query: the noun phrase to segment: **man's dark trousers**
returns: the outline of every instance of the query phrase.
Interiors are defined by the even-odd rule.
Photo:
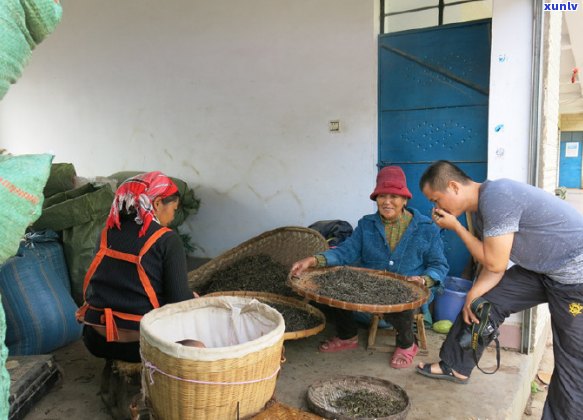
[[[494,325],[500,325],[509,315],[543,303],[548,303],[551,319],[555,365],[542,418],[546,420],[571,419],[583,419],[583,284],[563,284],[555,281],[543,274],[532,272],[518,266],[512,266],[505,274],[499,284],[482,297],[492,303],[490,318]],[[458,343],[457,337],[466,325],[460,313],[451,329],[440,351],[440,359],[462,375],[469,376],[475,366],[472,350],[463,350]],[[483,345],[477,349],[478,361],[484,349]]]

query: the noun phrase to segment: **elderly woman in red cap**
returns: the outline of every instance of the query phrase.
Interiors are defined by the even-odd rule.
[[[139,322],[144,314],[167,303],[180,302],[194,297],[188,286],[185,251],[181,240],[177,233],[166,227],[172,221],[179,202],[178,188],[170,178],[160,172],[150,172],[128,179],[117,189],[106,225],[100,236],[98,251],[85,277],[84,286],[85,305],[76,313],[78,320],[85,323],[84,332],[84,343],[91,353],[97,357],[134,362],[140,362],[139,345]]]
[[[360,219],[354,233],[337,247],[294,263],[291,270],[291,275],[297,276],[310,267],[353,265],[372,269],[385,270],[406,276],[411,281],[430,287],[444,279],[449,269],[444,253],[439,228],[427,217],[421,214],[415,209],[407,207],[407,200],[413,197],[407,186],[404,172],[397,166],[386,166],[378,173],[376,187],[369,197],[377,203],[378,211],[374,214],[367,215]],[[385,319],[393,325],[397,332],[397,347],[391,359],[390,365],[394,368],[405,368],[410,366],[418,350],[413,331],[413,310],[397,313],[385,314]],[[334,309],[333,313],[336,319],[337,335],[321,344],[319,348],[320,352],[334,352],[358,348],[358,328],[352,312],[338,309]]]

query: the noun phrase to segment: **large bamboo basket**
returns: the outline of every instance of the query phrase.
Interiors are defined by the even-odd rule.
[[[325,327],[326,318],[324,314],[318,309],[306,302],[304,302],[294,298],[282,296],[277,294],[264,292],[246,291],[226,291],[224,292],[216,292],[205,295],[205,297],[214,296],[236,296],[256,299],[267,304],[272,303],[278,303],[300,309],[314,316],[320,320],[320,324],[310,329],[286,332],[284,334],[284,341],[305,338],[320,333]]]
[[[388,281],[398,281],[412,290],[417,297],[414,301],[400,304],[386,305],[373,305],[365,303],[357,303],[347,302],[331,298],[320,294],[317,284],[312,280],[317,276],[331,271],[334,272],[342,269],[346,267],[331,267],[312,269],[307,270],[298,277],[293,277],[289,278],[288,283],[295,292],[313,301],[337,308],[354,311],[374,313],[384,313],[401,312],[406,310],[418,308],[428,300],[429,294],[429,290],[425,287],[420,286],[416,283],[407,281],[405,276],[400,275],[384,271],[353,267],[348,267],[353,270],[366,272],[367,274],[382,278]]]
[[[206,297],[164,306],[145,315],[140,324],[140,343],[143,365],[142,388],[153,417],[159,420],[195,420],[235,419],[248,417],[258,413],[273,396],[282,358],[284,323],[281,314],[269,306],[252,299],[226,296],[222,297]],[[207,343],[213,342],[213,331],[217,332],[221,329],[220,320],[226,319],[225,325],[231,321],[229,317],[238,311],[224,314],[226,304],[238,307],[242,315],[249,311],[254,312],[246,319],[257,323],[258,329],[266,329],[267,333],[259,330],[255,339],[228,347],[198,348],[183,346],[174,342],[192,335],[189,324],[206,322],[206,327],[201,326],[193,337]],[[262,321],[254,321],[259,316]]]
[[[206,263],[188,274],[189,285],[192,290],[199,290],[206,286],[214,272],[222,269],[245,257],[262,254],[267,255],[290,270],[293,263],[308,256],[327,250],[328,246],[324,237],[317,231],[302,227],[288,226],[265,232],[260,235],[248,240]]]

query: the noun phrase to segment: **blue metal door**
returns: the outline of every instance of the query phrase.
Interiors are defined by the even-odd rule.
[[[562,132],[561,135],[560,161],[559,174],[559,186],[563,186],[569,188],[581,188],[582,164],[583,132]]]
[[[431,212],[431,204],[422,194],[418,186],[420,176],[430,163],[442,159],[449,160],[457,164],[470,176],[478,182],[487,178],[487,127],[491,21],[487,20],[381,35],[379,41],[379,167],[394,164],[401,166],[406,173],[409,187],[414,195],[409,204],[428,216]],[[444,236],[447,259],[450,265],[450,275],[460,276],[471,256],[456,234],[448,231]]]

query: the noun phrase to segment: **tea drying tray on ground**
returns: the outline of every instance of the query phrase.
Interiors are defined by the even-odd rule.
[[[404,420],[407,416],[411,406],[409,397],[404,389],[390,381],[368,376],[339,376],[319,381],[309,386],[306,397],[308,405],[311,411],[327,419],[350,420],[358,419],[371,420]]]
[[[323,330],[325,326],[325,316],[320,310],[304,302],[297,299],[266,292],[242,291],[226,291],[222,292],[213,292],[204,296],[235,296],[256,299],[271,306],[280,312],[284,318],[286,325],[286,330],[284,334],[284,341],[293,340],[308,337],[317,334]]]
[[[429,294],[428,289],[413,282],[406,281],[406,277],[389,272],[352,267],[327,267],[308,270],[298,277],[293,277],[289,279],[288,283],[295,292],[311,300],[333,307],[342,309],[373,313],[385,313],[400,312],[419,307],[428,300]]]

